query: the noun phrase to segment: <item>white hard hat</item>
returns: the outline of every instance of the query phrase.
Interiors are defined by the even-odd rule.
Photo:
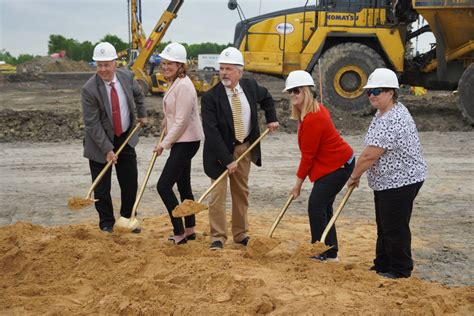
[[[398,80],[396,74],[392,70],[385,68],[376,68],[370,75],[368,79],[367,84],[363,87],[364,89],[371,88],[391,88],[398,89],[399,85]]]
[[[173,42],[173,43],[168,44],[159,55],[162,58],[170,61],[182,63],[186,63],[187,61],[187,53],[185,47],[181,44]]]
[[[114,60],[118,58],[115,47],[111,44],[107,42],[102,42],[98,44],[97,44],[95,48],[94,49],[93,56],[93,60],[96,61],[110,61]]]
[[[297,70],[289,73],[285,83],[285,89],[282,91],[286,91],[288,90],[296,87],[309,86],[315,86],[312,76],[307,72],[303,70]]]
[[[218,63],[230,64],[234,64],[244,66],[244,62],[242,53],[237,49],[233,47],[229,47],[225,49],[221,52],[221,53],[218,60]]]

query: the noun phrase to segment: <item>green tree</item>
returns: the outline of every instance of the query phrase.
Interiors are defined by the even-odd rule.
[[[0,50],[0,61],[4,61],[9,64],[14,65],[16,61],[16,60],[9,52],[4,49]]]
[[[51,34],[48,43],[48,54],[52,54],[64,50],[68,58],[75,60],[91,61],[94,47],[99,43],[92,43],[89,41],[80,42],[71,38],[65,38],[64,36],[56,34]],[[200,54],[219,54],[222,50],[231,45],[232,44],[221,44],[206,42],[207,43],[191,44],[183,43],[187,51],[188,58],[196,58]],[[116,35],[106,34],[99,42],[105,41],[111,43],[116,49],[118,53],[129,48],[129,44],[125,42]],[[0,53],[0,57],[7,62],[8,58],[12,58],[16,61],[10,54],[3,49]],[[156,47],[155,51],[159,53],[171,42],[168,41],[166,42],[162,42]],[[31,55],[22,56],[23,60],[30,58]]]
[[[200,54],[219,54],[222,50],[231,45],[232,44],[221,44],[206,42],[204,43],[196,44],[192,44],[187,46],[188,58],[196,58]]]
[[[38,57],[39,56],[34,56],[30,54],[20,54],[16,60],[16,63],[14,64],[22,64],[20,63],[26,62],[32,60],[36,57]]]
[[[117,52],[125,50],[129,48],[129,44],[121,40],[118,36],[109,34],[107,34],[99,41],[102,42],[108,42],[114,46]]]
[[[13,65],[17,65],[24,62],[29,61],[37,57],[29,54],[21,54],[16,58],[12,56],[9,52],[4,49],[0,50],[0,61],[4,61],[9,64]]]
[[[51,34],[49,38],[48,47],[48,54],[56,53],[61,51],[65,51],[67,57],[76,60],[81,60],[81,58],[84,54],[81,51],[81,44],[77,40],[73,39],[68,39],[61,35]]]
[[[86,41],[81,43],[80,44],[79,49],[81,53],[80,56],[79,60],[88,61],[92,60],[92,58],[94,46],[90,41]]]

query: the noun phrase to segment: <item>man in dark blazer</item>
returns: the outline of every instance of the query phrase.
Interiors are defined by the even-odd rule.
[[[137,164],[136,153],[134,148],[138,142],[138,135],[134,135],[118,157],[115,152],[123,143],[134,126],[136,121],[135,110],[139,121],[144,126],[147,122],[147,114],[144,102],[145,96],[139,85],[133,77],[133,73],[126,69],[116,69],[116,62],[117,56],[115,48],[109,43],[103,42],[95,46],[93,58],[97,64],[97,73],[86,82],[81,91],[81,102],[85,127],[84,144],[84,157],[88,158],[93,182],[109,160],[114,162],[117,176],[121,191],[121,216],[129,218],[135,201],[137,189]],[[94,190],[95,206],[99,214],[99,226],[102,231],[112,232],[115,220],[110,192],[111,186],[111,168]],[[141,231],[137,228],[135,234]]]
[[[227,169],[229,173],[229,178],[232,200],[232,233],[234,242],[247,246],[249,240],[247,215],[248,205],[248,180],[251,162],[261,167],[261,154],[260,145],[255,146],[250,155],[248,155],[237,164],[235,160],[260,136],[257,111],[257,103],[263,111],[264,109],[267,126],[273,132],[279,127],[273,98],[266,88],[259,86],[254,79],[242,79],[243,69],[243,56],[236,48],[230,47],[221,52],[219,60],[220,67],[219,76],[222,81],[202,96],[201,103],[202,120],[205,137],[203,159],[205,173],[214,181]],[[227,185],[227,177],[212,191],[209,206],[209,216],[211,235],[211,242],[210,249],[215,250],[222,249],[227,237],[226,205]]]

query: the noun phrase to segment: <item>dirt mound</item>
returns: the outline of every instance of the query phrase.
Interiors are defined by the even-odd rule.
[[[44,72],[81,72],[90,71],[94,69],[87,63],[83,61],[74,61],[67,58],[54,58],[47,56],[42,56],[44,57],[39,57],[27,62],[25,62],[17,66],[17,75],[23,75],[27,78],[32,78],[37,76]]]
[[[341,314],[345,313],[376,314],[382,313],[431,314],[455,313],[469,315],[474,313],[474,287],[450,288],[416,279],[394,280],[383,279],[367,269],[372,245],[354,249],[353,243],[368,244],[359,234],[367,235],[367,224],[360,222],[342,241],[355,251],[339,264],[319,263],[299,254],[299,242],[304,235],[304,230],[279,228],[278,235],[284,241],[267,256],[256,259],[248,256],[244,247],[227,242],[223,251],[212,252],[208,248],[209,238],[198,231],[198,239],[183,246],[175,246],[165,240],[170,231],[167,216],[145,220],[143,234],[103,234],[92,224],[74,225],[55,228],[46,228],[22,222],[0,229],[0,282],[2,289],[0,313],[42,314],[87,313],[150,314],[154,313],[201,314],[263,314],[273,312],[283,314],[298,314],[310,311]],[[286,222],[291,222],[293,228],[306,224],[305,218],[287,217]],[[263,228],[270,218],[257,215],[252,220]],[[198,216],[198,227],[204,227],[208,215]]]
[[[5,127],[0,132],[0,142],[27,141],[54,141],[78,139],[82,138],[83,121],[81,116],[80,89],[93,73],[82,72],[70,73],[47,73],[43,72],[38,80],[22,81],[22,75],[16,75],[5,82],[0,84],[3,90],[0,96],[0,125]],[[400,99],[408,108],[412,114],[420,132],[429,131],[472,131],[473,127],[465,121],[457,106],[457,96],[447,92],[430,91],[426,96],[417,96],[402,94]],[[280,125],[279,132],[296,133],[297,129],[297,121],[289,119],[291,111],[288,96],[280,92],[284,84],[282,79],[266,76],[261,76],[260,80],[262,84],[269,87],[276,100],[276,109]],[[365,134],[373,116],[346,112],[336,108],[329,108],[336,127],[342,135],[358,135]],[[162,98],[149,96],[146,100],[149,116],[155,121],[140,134],[158,136],[160,123],[162,118]],[[41,72],[49,66],[53,67],[57,61],[49,57],[37,60]],[[259,117],[261,130],[265,129],[265,119],[263,113]]]
[[[92,71],[93,69],[87,62],[83,61],[74,61],[66,59],[56,59],[54,63],[50,63],[44,66],[44,72],[79,72]]]
[[[26,141],[29,142],[56,142],[83,138],[83,130],[84,128],[82,115],[79,110],[72,111],[36,110],[21,111],[7,110],[0,110],[0,125],[4,127],[0,131],[0,142]],[[140,131],[140,136],[158,136],[160,131],[158,123],[148,126]],[[163,115],[152,111],[149,115],[156,122],[160,122],[159,118]]]
[[[0,142],[21,141],[37,142],[54,141],[61,141],[73,139],[82,138],[82,117],[80,111],[74,111],[66,112],[33,110],[27,111],[1,110],[0,113],[0,124],[3,128],[0,131]]]

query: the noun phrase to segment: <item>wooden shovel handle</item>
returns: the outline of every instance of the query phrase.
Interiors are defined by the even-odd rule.
[[[98,176],[97,176],[88,192],[86,196],[86,199],[91,199],[91,196],[93,191],[101,180],[113,163],[113,161],[109,161],[105,166]],[[117,156],[119,155],[126,145],[137,131],[140,129],[141,124],[139,122],[129,134],[121,146],[120,146],[115,154]]]
[[[267,237],[271,238],[273,234],[274,231],[278,225],[286,211],[289,206],[293,200],[295,195],[291,194],[290,195],[284,206],[282,208],[279,213],[275,219],[273,224],[270,229],[267,235]]]
[[[203,194],[200,198],[199,197],[198,203],[202,203],[202,202],[207,195],[228,175],[228,169],[226,169],[212,184]],[[238,157],[236,161],[237,163],[243,159],[264,137],[268,134],[270,130],[267,128],[260,136],[257,140],[256,140]]]
[[[354,185],[348,188],[340,203],[340,204],[330,220],[323,233],[320,240],[321,243],[324,243],[327,236],[327,235],[337,219],[345,205],[355,187]]]
[[[320,99],[320,103],[323,104],[323,89],[322,84],[323,86],[322,68],[321,70],[322,66],[321,64],[322,62],[320,57],[318,60],[318,69],[319,81]]]
[[[130,218],[134,218],[136,214],[137,209],[143,195],[148,181],[157,158],[157,154],[158,153],[154,152],[146,173],[145,177],[140,188],[138,195],[133,206],[131,216]],[[165,129],[162,130],[157,146],[158,145],[160,145],[165,135]]]

